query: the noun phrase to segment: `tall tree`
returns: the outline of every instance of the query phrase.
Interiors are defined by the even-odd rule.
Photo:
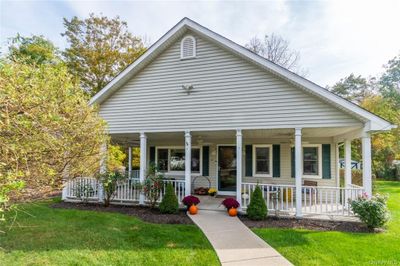
[[[376,176],[389,178],[394,177],[394,170],[391,162],[395,159],[400,159],[400,109],[396,107],[396,103],[389,97],[384,97],[381,95],[373,95],[365,98],[361,104],[362,107],[376,114],[398,126],[399,127],[389,131],[372,135],[373,167]]]
[[[126,22],[117,17],[110,19],[105,16],[97,16],[92,13],[87,19],[81,19],[74,17],[70,20],[64,18],[65,32],[61,35],[66,37],[69,45],[63,54],[72,73],[80,78],[82,87],[91,95],[95,94],[104,87],[113,78],[120,72],[140,56],[146,49],[141,39],[128,31],[128,27]]]
[[[8,53],[7,58],[12,61],[22,61],[28,64],[35,64],[56,63],[60,61],[60,52],[56,46],[50,41],[43,36],[33,35],[30,37],[25,37],[18,34],[16,37],[10,39],[9,44],[9,49]]]
[[[375,81],[372,77],[369,81],[361,76],[362,75],[357,76],[352,73],[348,76],[344,78],[340,79],[340,81],[334,84],[332,87],[328,88],[330,91],[342,97],[359,104],[363,101],[364,98],[375,93],[376,93],[375,85]]]
[[[70,177],[95,174],[99,167],[99,153],[101,144],[109,140],[105,132],[105,122],[98,116],[96,108],[87,105],[88,97],[79,86],[64,64],[26,64],[26,62],[4,62],[0,67],[0,216],[2,209],[7,207],[8,198],[13,191],[24,184],[29,188],[38,189],[51,186],[59,187],[61,183],[61,177],[68,171]]]
[[[261,39],[255,36],[245,45],[246,48],[255,53],[279,65],[297,73],[302,71],[299,66],[300,54],[297,50],[292,50],[289,46],[289,42],[282,37],[273,33],[270,35],[265,35],[263,39]]]
[[[393,107],[400,109],[400,54],[389,61],[385,66],[385,72],[381,77],[379,81],[380,85],[380,90],[382,94],[385,98],[390,99],[395,106]]]

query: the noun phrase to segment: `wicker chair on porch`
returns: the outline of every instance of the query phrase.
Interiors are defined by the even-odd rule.
[[[208,191],[211,187],[211,181],[209,177],[205,176],[197,176],[193,178],[191,186],[193,189],[193,193],[199,195],[208,195]],[[199,178],[202,179],[206,179],[208,182],[208,187],[204,187],[200,186],[201,187],[196,187],[196,182]]]

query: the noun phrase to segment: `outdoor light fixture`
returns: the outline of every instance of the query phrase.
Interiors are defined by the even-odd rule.
[[[186,95],[190,95],[191,90],[194,88],[192,84],[185,84],[183,85],[182,86],[183,90],[188,94]]]

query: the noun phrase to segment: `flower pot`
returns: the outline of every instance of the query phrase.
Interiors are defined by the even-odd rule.
[[[234,217],[235,215],[236,217],[238,212],[236,208],[232,208],[228,210],[228,214],[233,217]]]
[[[192,205],[191,207],[190,205],[189,212],[192,216],[193,215],[197,214],[198,210],[198,209],[196,205]]]

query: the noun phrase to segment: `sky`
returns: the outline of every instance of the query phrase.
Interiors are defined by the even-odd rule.
[[[187,17],[243,46],[254,36],[262,37],[266,34],[275,33],[288,40],[291,48],[300,52],[300,65],[307,70],[307,78],[322,86],[331,85],[352,73],[365,76],[376,76],[382,73],[384,64],[400,53],[400,0],[359,1],[355,0],[315,1],[153,1],[70,1],[0,0],[0,36],[1,52],[6,51],[7,39],[19,33],[23,35],[43,35],[61,48],[66,48],[67,41],[59,34],[64,31],[63,18],[77,16],[82,18],[87,17],[89,13],[101,14],[111,17],[119,16],[126,21],[131,32],[146,39],[149,44],[153,43],[183,18]]]

